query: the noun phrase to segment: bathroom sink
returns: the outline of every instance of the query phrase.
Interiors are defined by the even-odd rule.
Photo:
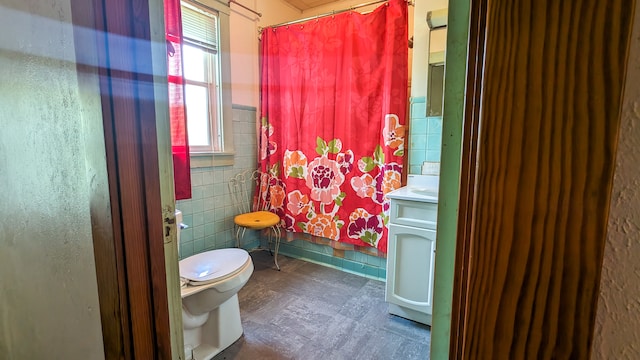
[[[436,183],[434,187],[432,184],[421,185],[423,184],[408,184],[408,185],[392,191],[385,195],[390,199],[394,199],[414,201],[436,203],[438,202],[438,188]]]
[[[410,187],[409,187],[408,191],[419,195],[424,196],[437,198],[438,197],[438,193],[436,189],[431,188]]]

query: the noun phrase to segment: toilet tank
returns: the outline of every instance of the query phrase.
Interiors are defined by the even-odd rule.
[[[182,222],[183,220],[183,216],[181,211],[176,209],[175,214],[176,223],[177,235],[177,244],[176,242],[179,254],[180,246],[180,240],[181,230],[183,226]]]

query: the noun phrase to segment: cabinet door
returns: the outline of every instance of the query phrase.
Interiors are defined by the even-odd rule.
[[[432,314],[435,244],[436,234],[434,230],[417,228],[394,224],[390,224],[387,260],[387,278],[385,298],[387,302],[428,314]]]

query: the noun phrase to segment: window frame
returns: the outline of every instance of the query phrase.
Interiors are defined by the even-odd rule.
[[[220,128],[216,130],[221,132],[221,150],[219,151],[190,147],[191,168],[233,165],[235,152],[233,137],[233,121],[231,91],[230,39],[230,9],[228,5],[215,0],[183,0],[180,2],[204,11],[217,13],[218,21],[218,37],[219,41],[218,46],[219,68],[218,70],[219,94],[220,103],[218,104],[220,117]],[[212,116],[209,117],[212,135],[217,131],[212,128],[217,125],[212,120]],[[185,79],[185,84],[191,83]],[[213,98],[212,93],[208,97]],[[216,108],[210,110],[216,111]]]

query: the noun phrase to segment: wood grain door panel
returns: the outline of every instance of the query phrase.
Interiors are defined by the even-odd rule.
[[[452,318],[451,358],[466,359],[589,358],[592,339],[620,115],[620,106],[634,1],[483,0],[472,2],[469,78],[463,156],[461,210],[459,228],[453,312],[463,314]]]

